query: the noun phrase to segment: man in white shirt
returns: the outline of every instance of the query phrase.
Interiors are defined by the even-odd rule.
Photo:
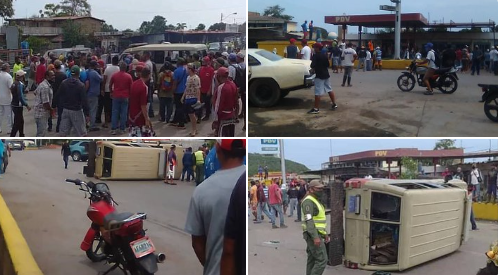
[[[430,80],[438,67],[436,65],[436,58],[435,53],[433,49],[433,44],[429,42],[425,46],[426,51],[428,52],[425,60],[421,62],[417,62],[417,65],[421,65],[429,63],[428,64],[428,68],[423,80],[427,87],[427,91],[423,94],[426,95],[433,95],[433,90],[431,86],[430,85]]]
[[[306,60],[311,60],[311,49],[308,45],[308,43],[306,39],[303,39],[302,41],[302,45],[303,47],[300,54],[301,58],[301,59]]]
[[[494,72],[495,75],[498,75],[498,46],[496,46],[496,47],[492,49],[490,53],[491,67],[491,71]]]
[[[11,106],[12,100],[11,87],[13,84],[13,79],[9,72],[10,72],[10,66],[7,61],[1,65],[0,78],[0,133],[2,132],[1,127],[2,122],[6,117],[7,121],[8,133],[9,135],[12,127],[12,111]]]
[[[351,77],[353,69],[354,63],[357,57],[357,53],[356,52],[352,47],[352,43],[348,43],[347,48],[343,51],[341,55],[343,59],[342,64],[344,68],[344,71],[343,82],[341,86],[344,87],[347,79],[348,85],[348,87],[351,87]]]
[[[370,51],[367,48],[366,53],[366,65],[367,71],[371,71],[372,67],[372,60]]]

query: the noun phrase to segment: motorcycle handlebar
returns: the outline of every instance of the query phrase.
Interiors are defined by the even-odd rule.
[[[76,185],[81,185],[82,183],[82,181],[78,179],[66,179],[66,182],[74,183]]]

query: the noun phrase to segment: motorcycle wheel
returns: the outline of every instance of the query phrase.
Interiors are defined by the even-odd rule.
[[[494,95],[487,98],[484,104],[484,111],[486,115],[488,118],[489,119],[494,122],[498,122],[498,95]]]
[[[443,78],[443,79],[440,80],[438,89],[443,93],[446,94],[451,94],[455,92],[456,91],[458,87],[458,83],[454,76],[450,75],[448,75]]]
[[[97,235],[92,244],[92,245],[86,252],[87,257],[93,262],[100,262],[106,259],[107,257],[103,251],[103,247],[105,242],[103,238]]]
[[[411,75],[402,75],[398,78],[397,83],[398,87],[401,91],[408,92],[412,90],[415,86],[415,78]]]

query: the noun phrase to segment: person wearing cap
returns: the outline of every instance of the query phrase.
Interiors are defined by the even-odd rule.
[[[109,92],[109,99],[111,99],[112,121],[111,131],[111,135],[121,134],[124,133],[128,116],[128,111],[129,101],[131,90],[133,83],[132,77],[126,72],[127,68],[127,64],[123,61],[119,63],[119,71],[115,73],[111,74],[108,88]]]
[[[331,101],[331,110],[337,109],[337,105],[335,102],[335,95],[333,91],[332,87],[330,83],[330,75],[328,70],[329,64],[327,55],[321,52],[322,48],[323,47],[321,43],[314,44],[315,54],[312,59],[311,68],[316,75],[314,88],[315,94],[314,107],[307,114],[318,114],[320,106],[320,99],[326,92],[329,96]]]
[[[438,68],[436,64],[436,55],[434,50],[433,49],[433,44],[429,42],[425,46],[427,53],[426,59],[424,61],[415,63],[418,65],[428,64],[427,72],[425,74],[423,80],[426,85],[427,89],[427,91],[423,94],[426,95],[433,95],[433,89],[430,84],[430,80],[435,73],[435,72]]]
[[[373,63],[373,68],[374,72],[377,68],[381,71],[382,71],[382,49],[381,51],[380,47],[376,47],[375,51],[374,52]]]
[[[174,94],[175,112],[173,121],[171,125],[177,127],[181,129],[185,129],[185,120],[186,120],[182,101],[181,100],[186,89],[187,78],[189,74],[187,69],[185,66],[186,64],[184,58],[178,58],[177,63],[177,68],[173,74],[173,88]]]
[[[367,66],[366,65],[367,49],[366,51],[365,46],[361,46],[360,51],[359,49],[358,57],[359,61],[358,64],[356,71],[357,71],[361,68],[359,67],[363,67],[363,72],[365,72]]]
[[[201,102],[205,104],[204,106],[205,112],[204,116],[202,116],[202,108],[201,111],[201,120],[206,121],[210,119],[211,113],[211,100],[212,92],[211,94],[213,83],[213,79],[215,74],[215,70],[211,65],[211,59],[207,56],[203,58],[202,66],[199,71],[199,75],[201,84]]]
[[[312,55],[311,49],[308,45],[308,43],[306,39],[303,39],[301,42],[301,43],[303,47],[301,50],[300,55],[300,59],[305,60],[311,60],[311,53]]]
[[[282,194],[283,190],[281,190],[276,179],[273,179],[268,191],[269,193],[269,207],[273,217],[277,217],[277,212],[280,219],[280,228],[287,228],[286,224],[285,226],[284,215],[285,215],[282,208],[283,206],[283,201]],[[272,225],[272,229],[276,229],[279,228],[276,224],[276,219],[271,219]]]
[[[100,92],[101,94],[101,89],[102,77],[96,70],[98,64],[96,60],[91,60],[89,64],[89,68],[87,71],[87,79],[86,83],[87,89],[87,97],[88,103],[90,110],[90,126],[89,131],[97,131],[101,130],[96,126],[96,118],[99,100]]]
[[[302,25],[301,25],[303,33],[303,37],[305,40],[308,36],[308,23],[307,25],[308,21],[306,19]]]
[[[228,70],[229,68],[229,78],[233,81],[235,81],[237,76],[237,70],[241,69],[240,68],[237,63],[237,58],[236,54],[232,53],[231,53],[228,58],[229,65]]]
[[[174,183],[175,171],[177,161],[176,150],[176,145],[172,144],[168,153],[167,162],[167,166],[168,168],[166,178],[165,177],[164,183],[168,184],[169,185],[176,185],[178,184]]]
[[[10,66],[8,62],[6,62],[1,64],[0,77],[0,133],[2,132],[1,125],[4,118],[7,120],[8,134],[10,134],[12,127],[12,110],[11,105],[12,101],[11,88],[13,84],[13,79],[10,73]]]
[[[34,115],[37,128],[37,137],[45,137],[48,129],[48,121],[53,111],[52,107],[53,94],[53,90],[50,82],[53,82],[55,79],[55,75],[54,71],[48,70],[45,73],[45,79],[38,86],[35,92],[36,96],[35,98],[34,111]]]
[[[24,130],[24,125],[23,108],[26,107],[30,112],[31,108],[28,104],[25,94],[25,89],[26,87],[24,83],[25,71],[21,69],[16,72],[15,76],[15,80],[11,88],[12,100],[11,104],[14,117],[14,121],[10,136],[15,137],[19,131],[19,137],[25,137]]]
[[[36,56],[32,56],[29,63],[29,74],[27,78],[27,91],[30,91],[34,89],[36,74],[36,70],[37,64],[36,66],[37,61],[37,57]]]
[[[341,86],[344,87],[347,79],[348,87],[351,87],[351,81],[354,63],[354,62],[357,58],[358,57],[356,51],[352,48],[352,44],[351,42],[347,44],[347,48],[346,49],[342,51],[342,53],[341,57],[343,58],[344,74],[342,84]]]
[[[213,122],[213,127],[215,131],[215,136],[228,136],[233,137],[235,134],[235,126],[233,125],[226,126],[225,124],[236,118],[236,109],[238,105],[238,98],[237,87],[235,83],[230,80],[228,73],[228,68],[222,67],[218,69],[216,76],[217,82],[218,84],[217,91],[213,99],[215,103],[214,104],[215,122]]]
[[[298,59],[299,47],[296,45],[295,44],[296,41],[293,37],[291,40],[290,38],[290,43],[284,50],[284,56],[285,58],[294,59]]]
[[[155,66],[151,59],[151,53],[149,52],[145,52],[144,55],[145,65],[151,72],[149,83],[147,83],[148,89],[148,114],[150,118],[154,117],[153,105],[154,89],[154,82],[156,78],[155,72],[156,72]]]
[[[67,77],[65,73],[66,72],[61,71],[62,67],[62,63],[59,59],[54,62],[55,74],[55,79],[53,84],[52,85],[54,96],[52,103],[52,107],[57,109],[57,114],[58,114],[56,126],[56,132],[59,133],[60,127],[60,123],[63,109],[59,106],[58,102],[59,100],[59,88],[61,84]]]
[[[322,199],[324,186],[320,180],[312,180],[309,184],[309,194],[301,201],[302,219],[303,237],[307,245],[307,261],[306,274],[311,275],[320,275],[324,272],[328,259],[326,248],[326,243],[329,243],[330,239],[326,231],[327,223],[325,211],[325,207],[321,201]]]
[[[80,81],[80,74],[81,70],[79,66],[73,65],[70,70],[70,77],[62,82],[59,88],[58,95],[58,107],[63,109],[61,117],[60,128],[60,135],[64,137],[69,135],[74,128],[77,137],[85,137],[87,133],[86,125],[89,121],[89,110],[85,85]]]
[[[199,106],[201,101],[200,92],[200,87],[201,85],[199,77],[196,73],[195,67],[193,63],[189,63],[187,67],[188,69],[188,74],[185,92],[182,95],[181,101],[183,105],[184,110],[189,116],[192,129],[190,135],[192,138],[198,134],[196,127],[197,127],[197,120],[195,106]]]
[[[15,63],[13,67],[13,75],[16,75],[17,71],[22,70],[23,70],[24,66],[22,62],[21,63],[21,59],[18,55],[15,59]]]
[[[192,167],[193,169],[194,163],[194,159],[191,146],[184,151],[184,156],[183,154],[182,161],[183,167],[181,175],[181,181],[184,181],[185,177],[185,174],[187,174],[187,182],[190,182],[191,178],[194,179],[194,173]]]
[[[481,63],[482,60],[484,56],[482,50],[481,51],[478,45],[475,45],[475,48],[473,52],[472,53],[472,70],[471,75],[474,75],[477,70],[477,75],[480,75]]]
[[[226,219],[230,202],[231,194],[237,183],[246,170],[243,160],[246,153],[246,139],[223,139],[216,142],[216,151],[221,167],[222,168],[195,188],[191,199],[185,227],[185,231],[192,236],[192,246],[199,261],[203,266],[205,275],[216,275],[220,274],[220,265],[223,247]]]

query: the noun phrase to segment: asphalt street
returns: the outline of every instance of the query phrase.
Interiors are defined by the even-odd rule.
[[[481,99],[482,93],[481,88],[476,84],[498,84],[498,77],[483,71],[479,76],[459,73],[458,90],[453,94],[444,94],[437,90],[433,96],[422,95],[426,88],[416,86],[411,92],[402,92],[397,86],[397,79],[402,73],[398,70],[382,70],[384,71],[358,72],[354,71],[352,77],[352,87],[341,87],[343,74],[331,74],[331,81],[339,108],[334,111],[329,110],[330,106],[330,99],[326,96],[322,97],[320,114],[314,115],[306,114],[313,107],[314,93],[313,88],[300,90],[292,92],[275,106],[270,108],[249,107],[249,136],[260,137],[281,136],[286,137],[305,136],[328,137],[339,137],[344,136],[355,137],[390,137],[394,136],[407,137],[473,137],[478,136],[489,137],[498,135],[498,125],[490,121],[484,114],[483,103],[477,102]]]
[[[180,129],[178,128],[159,121],[159,102],[155,96],[153,105],[155,117],[151,119],[154,131],[156,132],[157,137],[188,137],[191,132],[191,126],[188,122],[185,129]],[[34,118],[34,112],[32,109],[29,113],[25,107],[24,112],[25,125],[24,128],[26,137],[36,137],[36,126]],[[198,137],[206,137],[213,136],[214,132],[212,129],[212,125],[214,118],[212,114],[210,121],[203,121],[197,125]],[[100,127],[100,131],[88,132],[88,137],[111,137],[111,128],[109,123],[109,128],[102,128],[100,124],[96,126]],[[243,122],[242,118],[236,126],[235,137],[245,137],[247,133],[241,129],[243,129]],[[1,118],[1,126],[2,133],[0,133],[0,137],[6,137],[11,135],[7,135],[7,121],[5,118]],[[47,132],[47,137],[59,137],[60,135],[55,132],[56,118],[52,120],[54,124],[52,132]],[[31,106],[34,104],[35,100],[34,94],[30,92],[27,96],[28,102]],[[128,137],[128,132],[126,128],[125,133],[120,135],[116,135],[116,137]],[[104,119],[104,113],[101,118]],[[75,136],[74,132],[71,136]]]
[[[272,229],[265,215],[265,222],[258,224],[254,224],[251,217],[248,223],[248,274],[268,275],[279,274],[297,275],[306,273],[306,244],[302,236],[302,230],[300,222],[294,222],[297,214],[290,218],[285,215],[285,222],[289,228],[281,229]],[[471,275],[476,274],[479,268],[485,267],[487,258],[484,254],[489,248],[490,244],[498,238],[498,224],[489,222],[477,222],[479,230],[470,232],[468,241],[455,252],[449,255],[401,272],[390,272],[394,274],[415,275],[437,274],[442,275]],[[327,266],[324,275],[350,275],[371,275],[374,271],[368,271],[349,269],[341,266]]]
[[[0,190],[30,247],[36,261],[46,275],[95,275],[110,268],[103,263],[92,263],[79,247],[91,223],[86,214],[89,202],[74,184],[65,183],[65,178],[78,178],[84,180],[96,180],[87,178],[82,174],[84,163],[70,160],[69,168],[65,171],[59,150],[13,151],[7,171],[0,180]],[[160,181],[107,181],[113,196],[119,205],[117,209],[121,212],[144,212],[148,214],[144,226],[156,247],[156,251],[166,253],[166,262],[159,265],[159,271],[155,274],[181,275],[190,274],[202,274],[202,266],[198,261],[191,246],[191,237],[183,231],[189,204],[195,183],[178,182],[177,186],[166,185]],[[110,274],[123,274],[119,270]]]

